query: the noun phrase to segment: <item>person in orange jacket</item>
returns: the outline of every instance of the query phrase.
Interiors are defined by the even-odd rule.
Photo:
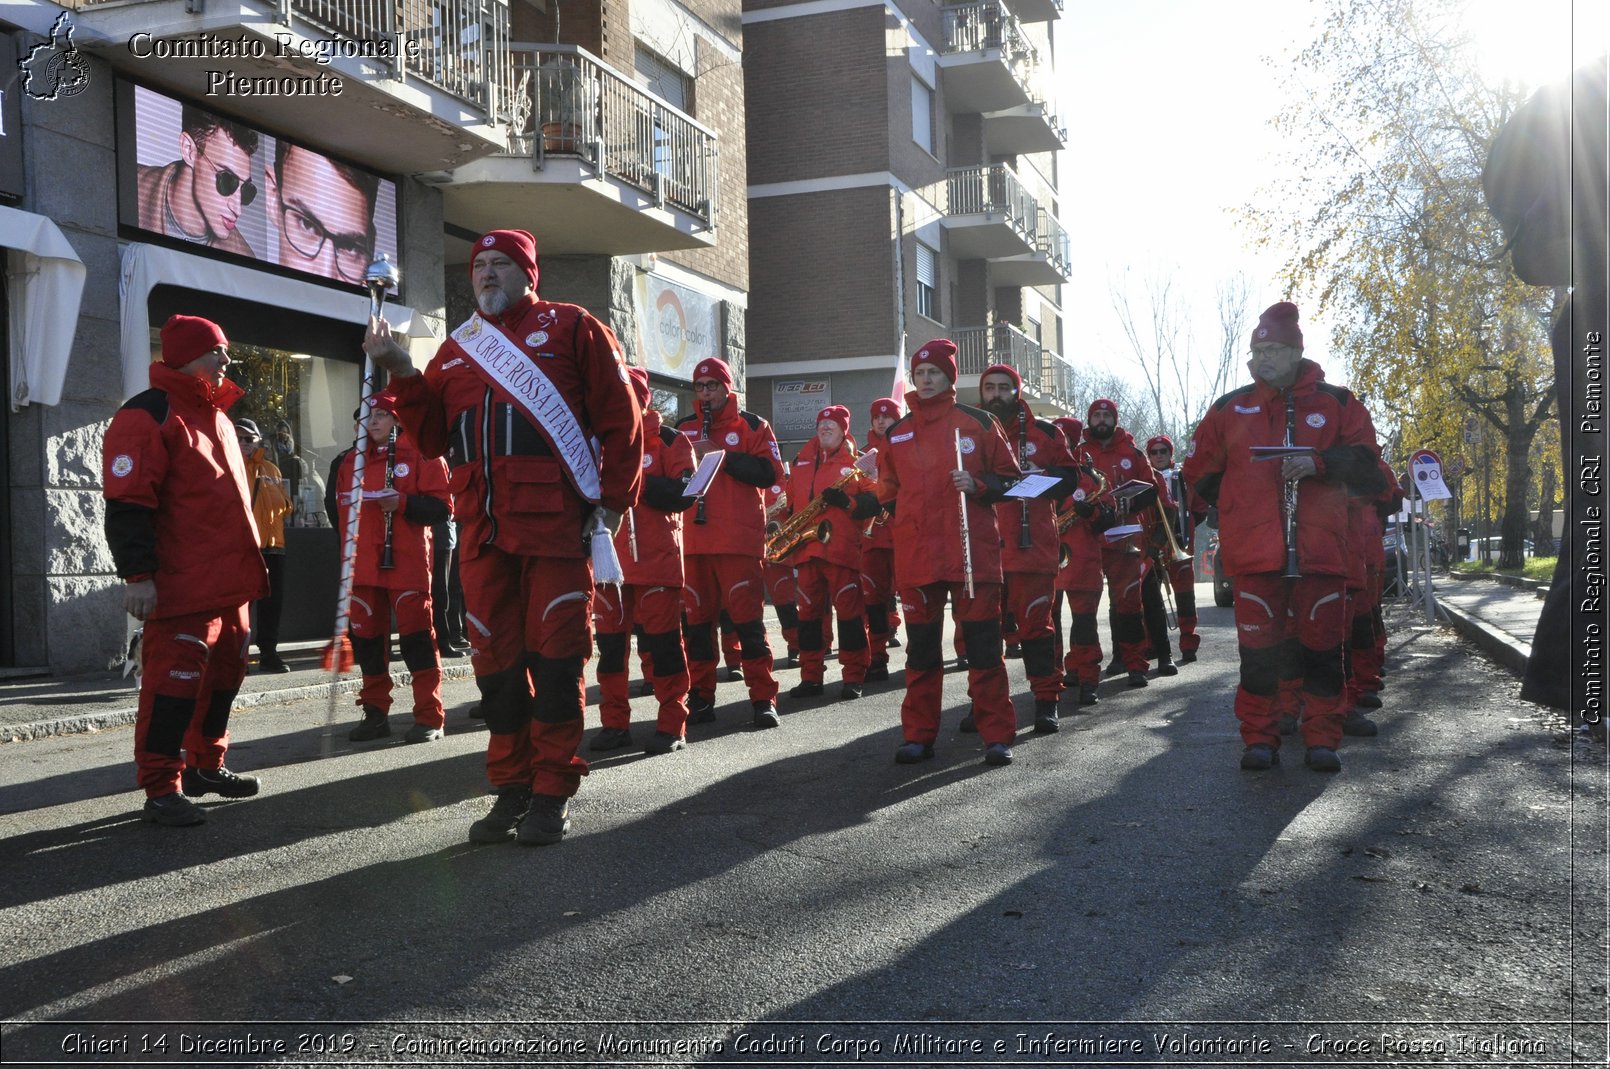
[[[1188,664],[1196,661],[1201,638],[1197,631],[1198,619],[1195,600],[1195,563],[1193,555],[1177,561],[1168,558],[1171,550],[1166,542],[1156,549],[1163,564],[1161,580],[1168,582],[1173,595],[1179,630],[1180,663]],[[1189,508],[1188,494],[1175,461],[1174,444],[1168,436],[1160,434],[1149,439],[1146,444],[1147,459],[1160,476],[1174,507],[1169,510],[1168,517],[1177,544],[1188,554],[1193,550],[1194,520]]]
[[[699,457],[714,449],[726,452],[721,467],[684,531],[686,638],[691,681],[689,724],[709,723],[715,719],[717,649],[714,626],[723,607],[730,613],[742,647],[742,671],[751,704],[753,726],[762,730],[780,725],[776,704],[779,688],[773,673],[773,659],[763,620],[764,491],[782,482],[782,464],[778,445],[768,421],[742,409],[729,365],[717,358],[706,358],[694,369],[695,410],[677,424],[677,430],[688,437]]]
[[[603,585],[594,589],[594,616],[598,637],[601,729],[588,747],[593,751],[606,751],[631,745],[627,651],[629,636],[636,630],[658,709],[654,734],[643,744],[644,752],[661,756],[684,748],[689,678],[681,627],[684,573],[682,549],[683,513],[695,503],[682,493],[695,467],[692,448],[686,437],[662,425],[659,411],[651,407],[648,371],[635,366],[627,369],[643,413],[645,446],[642,490],[638,503],[629,510],[614,540],[624,579],[620,586]]]
[[[353,655],[363,676],[357,702],[363,719],[347,734],[350,741],[363,742],[391,736],[389,713],[392,703],[392,682],[389,667],[392,620],[395,613],[399,651],[411,675],[414,722],[404,738],[409,743],[431,742],[443,738],[445,719],[441,696],[441,662],[434,629],[433,598],[441,595],[431,589],[434,526],[450,514],[447,466],[441,459],[425,459],[397,424],[395,394],[385,391],[365,399],[370,409],[363,483],[360,493],[354,581],[349,617]],[[341,534],[348,530],[356,453],[348,449],[333,462],[326,490],[326,507]],[[389,568],[384,555],[389,531],[391,551]]]
[[[1282,301],[1265,310],[1251,336],[1253,382],[1214,401],[1197,430],[1182,473],[1199,497],[1219,510],[1223,570],[1234,582],[1241,675],[1234,705],[1245,747],[1240,767],[1254,772],[1277,764],[1280,739],[1275,698],[1282,678],[1302,678],[1301,732],[1307,749],[1305,763],[1315,771],[1338,771],[1342,765],[1336,752],[1345,710],[1342,647],[1347,628],[1345,590],[1349,570],[1348,499],[1352,495],[1373,496],[1382,489],[1367,413],[1350,391],[1326,383],[1320,366],[1305,358],[1296,305]],[[1280,447],[1289,442],[1312,452],[1269,461],[1256,460],[1255,449]],[[1286,498],[1295,489],[1295,515],[1287,515]],[[1293,555],[1298,575],[1287,576]],[[1288,520],[1295,545],[1287,545]]]
[[[269,594],[255,603],[256,621],[256,642],[259,653],[259,670],[271,673],[287,673],[291,669],[277,653],[283,604],[285,561],[285,517],[292,512],[292,502],[288,492],[288,484],[277,466],[268,459],[268,452],[257,424],[249,419],[241,418],[234,421],[251,491],[251,505],[259,533],[264,561],[269,574]]]
[[[854,467],[859,456],[849,432],[851,415],[846,407],[834,404],[817,413],[817,436],[806,442],[790,465],[787,495],[791,518],[820,500],[823,507],[814,526],[827,525],[827,539],[809,538],[789,558],[797,573],[801,682],[790,693],[796,699],[822,695],[826,644],[824,621],[829,609],[837,617],[841,676],[840,699],[860,698],[870,662],[861,579],[861,530],[880,510],[872,481]]]
[[[1091,465],[1078,461],[1079,479],[1059,509],[1058,523],[1073,513],[1060,537],[1060,561],[1055,583],[1059,607],[1066,600],[1070,616],[1068,637],[1063,665],[1066,676],[1077,681],[1079,687],[1078,706],[1086,707],[1098,704],[1102,653],[1096,616],[1105,583],[1102,562],[1104,516],[1111,517],[1113,505],[1109,488]],[[1061,417],[1054,421],[1071,445],[1081,442],[1084,426],[1076,417]]]
[[[908,414],[888,429],[888,453],[880,456],[879,500],[895,505],[892,518],[896,573],[907,633],[906,694],[901,710],[903,744],[896,750],[895,761],[906,765],[932,758],[939,727],[943,668],[941,641],[946,601],[953,601],[967,651],[972,710],[988,766],[1010,765],[1017,722],[1008,691],[1001,628],[1002,581],[1000,541],[992,506],[1022,474],[998,422],[985,411],[956,403],[957,347],[949,339],[936,339],[919,348],[910,361],[914,391],[906,396]]]
[[[199,317],[175,315],[161,329],[161,359],[149,368],[151,388],[130,398],[113,417],[102,444],[106,537],[118,575],[124,579],[123,606],[142,626],[140,697],[133,736],[137,779],[146,796],[142,818],[167,827],[202,824],[206,814],[187,799],[216,793],[228,799],[257,795],[260,781],[225,768],[229,715],[245,673],[249,604],[269,591],[242,455],[226,412],[244,393],[225,376],[230,363],[228,338],[217,324]]]
[[[866,681],[885,681],[889,678],[887,650],[900,646],[896,634],[900,622],[893,565],[894,554],[891,529],[887,514],[881,510],[863,529],[861,578],[869,638],[869,664]],[[887,429],[902,416],[901,407],[895,398],[875,399],[870,408],[871,427],[865,438],[866,449],[878,449],[880,457],[887,449]]]
[[[490,812],[468,829],[472,843],[559,844],[570,829],[569,802],[588,767],[577,751],[584,733],[584,665],[592,650],[591,599],[594,586],[590,543],[618,531],[624,512],[638,500],[643,452],[642,417],[617,340],[610,329],[578,305],[540,300],[535,238],[523,230],[494,230],[476,241],[469,269],[478,310],[444,342],[423,374],[417,371],[383,319],[372,320],[364,351],[391,374],[402,423],[424,456],[447,458],[460,538],[460,568],[481,708],[488,730],[486,777],[498,797]]]

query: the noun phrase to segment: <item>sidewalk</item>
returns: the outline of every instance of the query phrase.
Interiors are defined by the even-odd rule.
[[[1435,594],[1437,603],[1458,631],[1515,674],[1522,675],[1531,653],[1531,644],[1544,603],[1539,589],[1508,584],[1484,578],[1438,579]]]

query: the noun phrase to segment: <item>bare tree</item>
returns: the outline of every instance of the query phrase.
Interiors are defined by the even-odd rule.
[[[1132,304],[1127,268],[1122,283],[1110,286],[1111,300],[1125,337],[1142,372],[1156,425],[1161,428],[1173,427],[1178,421],[1178,413],[1173,410],[1169,379],[1177,377],[1181,362],[1180,341],[1182,311],[1173,289],[1172,277],[1154,272],[1143,282],[1144,306],[1138,309]]]

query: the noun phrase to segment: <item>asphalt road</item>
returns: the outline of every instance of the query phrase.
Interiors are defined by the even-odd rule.
[[[258,799],[210,805],[205,827],[161,830],[137,819],[128,728],[0,746],[0,1062],[44,1064],[902,1064],[1550,1064],[1605,1060],[1605,750],[1514,699],[1518,685],[1450,634],[1396,621],[1380,737],[1346,741],[1341,774],[1308,772],[1297,744],[1271,773],[1239,772],[1228,612],[1205,609],[1203,660],[1140,691],[1109,680],[1101,704],[1053,736],[1021,735],[1011,768],[986,769],[975,736],[958,735],[966,678],[951,672],[937,760],[897,767],[899,674],[857,702],[785,703],[781,729],[752,733],[741,684],[722,684],[720,723],[695,730],[688,750],[661,758],[619,753],[597,760],[572,808],[573,832],[560,847],[470,847],[464,831],[485,809],[482,726],[464,717],[472,685],[449,686],[449,737],[429,746],[347,743],[348,705],[331,733],[325,701],[252,708],[236,716],[230,767],[264,777]],[[1023,726],[1033,722],[1020,662],[1010,662]],[[650,701],[637,699],[638,730],[648,731]]]

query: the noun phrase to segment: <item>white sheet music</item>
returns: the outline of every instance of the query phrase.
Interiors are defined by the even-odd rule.
[[[725,450],[715,450],[704,455],[690,480],[684,493],[687,497],[702,497],[707,491],[711,483],[718,472],[725,455]]]
[[[1057,477],[1041,474],[1028,474],[1018,481],[1006,492],[1005,496],[1011,498],[1037,498],[1059,484],[1062,480]]]

